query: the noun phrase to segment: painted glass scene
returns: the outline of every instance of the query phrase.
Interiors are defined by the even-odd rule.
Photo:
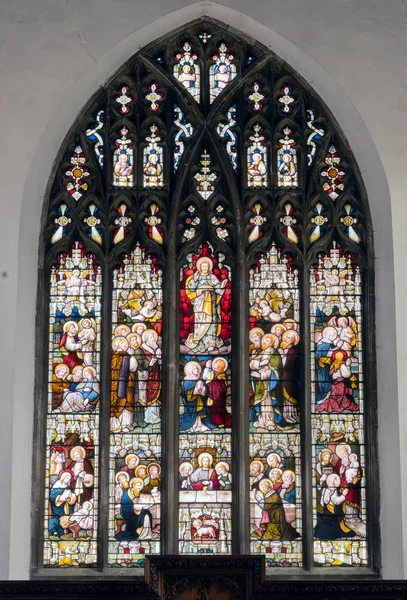
[[[39,452],[35,454],[35,473],[42,491],[36,513],[33,569],[53,569],[52,575],[112,574],[140,577],[148,556],[175,552],[192,555],[251,554],[264,557],[267,573],[345,575],[345,567],[379,570],[375,553],[378,515],[375,429],[366,431],[366,423],[377,424],[373,317],[374,281],[373,227],[361,174],[343,133],[320,98],[287,64],[258,42],[213,19],[202,17],[138,50],[88,101],[59,151],[59,162],[49,183],[40,260],[39,336],[47,358],[38,357]]]
[[[48,386],[47,447],[45,497],[44,550],[44,566],[51,567],[90,566],[97,562],[98,452],[100,354],[101,302],[102,284],[101,268],[96,264],[94,255],[85,253],[83,245],[75,241],[68,254],[60,254],[57,262],[52,266],[50,276]]]
[[[344,253],[342,247],[334,240],[328,252],[319,254],[318,263],[313,266],[310,273],[311,313],[312,399],[313,480],[314,520],[314,558],[316,565],[362,566],[367,564],[364,430],[363,422],[364,403],[364,388],[362,364],[362,307],[361,303],[362,285],[361,270],[350,253]]]
[[[297,152],[296,147],[296,141],[291,137],[292,131],[287,127],[283,130],[284,137],[279,140],[280,149],[277,152],[277,164],[278,186],[281,187],[294,187],[298,186]]]
[[[200,100],[200,68],[197,54],[193,51],[193,46],[190,42],[186,41],[182,48],[182,52],[178,53],[175,58],[175,62],[173,70],[173,74],[176,79],[187,91],[198,103]]]
[[[210,244],[204,243],[196,254],[190,254],[187,258],[189,262],[181,269],[180,294],[180,407],[179,430],[179,551],[183,553],[210,554],[226,554],[231,552],[231,512],[232,490],[231,467],[231,429],[232,425],[231,404],[231,285],[230,267],[223,263],[224,256],[214,253]]]
[[[236,76],[236,66],[234,62],[234,57],[228,50],[228,46],[226,43],[222,42],[219,47],[217,53],[212,57],[213,63],[209,69],[210,103],[214,102],[217,96],[223,92],[223,91],[231,82]]]
[[[143,183],[144,187],[154,188],[163,186],[164,182],[163,163],[163,150],[161,142],[161,136],[157,127],[154,123],[150,128],[150,133],[145,139],[147,143],[143,152]]]
[[[253,129],[253,133],[249,137],[250,144],[247,149],[247,185],[250,187],[263,187],[267,186],[268,173],[267,166],[267,148],[265,144],[266,139],[264,135],[261,133],[262,129],[260,125],[256,124]]]
[[[134,159],[133,152],[133,141],[126,136],[129,132],[127,128],[123,127],[120,131],[121,137],[115,141],[116,149],[113,155],[113,185],[117,187],[131,187],[133,184],[133,163]]]
[[[157,264],[155,257],[148,255],[138,243],[129,255],[124,256],[120,265],[113,274],[112,338],[111,373],[109,520],[109,564],[116,567],[139,566],[143,564],[145,554],[159,553],[160,548],[161,425],[162,349],[162,270]]]
[[[250,445],[250,519],[251,552],[265,554],[267,566],[302,566],[301,525],[300,405],[300,338],[299,323],[300,313],[298,272],[293,263],[291,255],[284,253],[273,243],[266,253],[258,255],[255,266],[250,270],[249,361],[250,388],[249,393]]]

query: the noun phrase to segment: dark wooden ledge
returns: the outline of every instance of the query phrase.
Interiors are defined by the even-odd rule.
[[[146,558],[145,578],[132,578],[126,575],[113,580],[95,578],[78,580],[70,579],[67,572],[64,579],[0,582],[0,598],[14,599],[97,600],[104,599],[139,600],[337,600],[407,600],[407,581],[387,581],[376,579],[349,579],[345,574],[341,580],[302,580],[265,579],[264,561],[262,557],[250,556],[158,556]],[[282,569],[278,574],[281,579],[284,575]]]
[[[142,582],[98,581],[62,581],[58,582],[46,581],[2,581],[0,585],[0,598],[13,599],[86,600],[106,599],[135,600],[158,600],[159,596],[152,587]],[[350,580],[342,582],[335,581],[313,582],[298,581],[286,582],[265,582],[262,590],[252,595],[253,600],[394,600],[407,600],[407,581],[354,581]],[[199,595],[183,595],[184,599],[202,600],[206,597],[200,593]],[[210,595],[211,600],[216,600],[216,595]],[[235,577],[226,577],[233,581]],[[223,594],[223,598],[228,597]],[[233,599],[233,595],[228,596]]]

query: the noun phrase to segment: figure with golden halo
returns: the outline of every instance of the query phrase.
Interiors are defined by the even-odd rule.
[[[207,431],[209,429],[214,429],[218,426],[212,420],[208,410],[208,387],[201,377],[202,369],[201,365],[197,361],[191,360],[184,367],[184,377],[181,388],[181,394],[183,411],[180,415],[179,427],[180,431],[199,432]]]
[[[280,346],[282,357],[282,361],[283,367],[282,371],[283,389],[283,417],[287,424],[293,424],[298,423],[300,419],[299,410],[299,403],[300,387],[299,383],[300,375],[300,351],[299,342],[300,340],[298,332],[292,328],[287,329],[283,334]]]
[[[115,534],[115,538],[120,541],[126,541],[147,539],[151,539],[153,535],[152,529],[153,525],[152,515],[149,509],[149,503],[140,503],[140,497],[144,484],[142,478],[134,477],[129,481],[129,486],[124,492],[121,499],[121,505],[120,512],[122,517],[125,522],[124,529]]]
[[[272,452],[266,455],[266,457],[267,469],[266,467],[265,476],[269,478],[270,478],[270,474],[273,469],[277,468],[281,468],[282,464],[282,458],[279,453],[275,452]]]
[[[115,502],[120,505],[122,497],[127,488],[129,490],[129,485],[130,477],[128,472],[124,471],[119,471],[115,476],[115,483],[116,481],[115,490]]]
[[[93,355],[95,347],[95,342],[97,337],[96,333],[95,324],[94,320],[90,318],[83,318],[79,323],[79,327],[80,329],[77,335],[79,342],[82,343],[83,362],[83,366],[89,366],[94,367],[93,359]]]
[[[99,397],[100,390],[98,382],[96,376],[96,369],[92,366],[87,366],[83,368],[82,374],[83,378],[76,386],[75,392],[81,394],[84,400],[84,404],[87,406],[96,404]]]
[[[255,428],[262,428],[268,430],[274,430],[277,424],[281,424],[282,422],[280,407],[282,402],[281,381],[282,364],[281,357],[278,351],[279,341],[276,335],[270,333],[263,335],[261,345],[261,352],[250,361],[251,376],[254,384],[254,408],[251,416],[256,418],[253,424]]]
[[[69,456],[70,458],[66,464],[66,469],[71,470],[74,476],[73,482],[72,483],[75,487],[74,491],[77,498],[77,503],[75,508],[78,509],[83,505],[83,502],[91,500],[93,496],[94,471],[91,462],[86,457],[86,451],[84,447],[80,446],[76,446],[71,449]]]
[[[82,351],[83,347],[88,342],[84,341],[79,341],[78,335],[79,331],[79,326],[77,322],[69,319],[63,326],[63,335],[60,342],[60,349],[62,356],[63,362],[70,368],[83,364],[83,355]]]
[[[267,173],[267,168],[264,159],[264,155],[259,150],[255,150],[251,155],[249,153],[249,163],[247,168],[248,186],[259,187],[265,184],[265,177]]]
[[[118,303],[118,308],[128,317],[134,321],[139,315],[144,302],[146,298],[145,291],[136,285],[133,289],[126,289],[121,291],[119,296]]]
[[[146,397],[147,406],[144,417],[146,423],[154,425],[160,422],[160,405],[161,383],[161,361],[162,353],[159,344],[159,337],[155,329],[149,328],[142,333],[142,343],[141,347],[148,365],[146,370],[147,372],[146,384],[147,388],[147,399]]]
[[[254,459],[250,464],[250,489],[255,491],[259,488],[259,483],[264,477],[264,465],[262,461]]]
[[[354,412],[359,411],[359,406],[353,401],[353,390],[350,382],[351,372],[350,363],[351,361],[348,354],[345,350],[335,350],[331,356],[332,365],[329,373],[333,381],[331,389],[317,407],[318,412],[340,413],[346,410]]]
[[[212,360],[207,362],[205,371],[209,372],[209,376],[206,380],[209,392],[208,403],[208,413],[211,419],[216,426],[222,428],[230,428],[232,417],[227,408],[228,389],[227,388],[227,377],[228,361],[223,357],[217,357]]]
[[[274,490],[272,482],[268,479],[263,479],[259,484],[259,488],[255,495],[255,499],[259,506],[263,512],[263,518],[259,528],[251,533],[251,537],[257,539],[261,539],[265,541],[283,541],[281,540],[291,541],[301,536],[286,520],[285,512],[283,506],[283,502],[278,493]]]
[[[122,471],[127,473],[129,474],[129,478],[132,479],[136,477],[136,469],[139,465],[140,460],[138,456],[136,454],[130,453],[132,454],[128,454],[125,458],[125,463],[123,467],[122,466]]]
[[[220,486],[221,491],[232,490],[232,478],[230,472],[230,468],[228,463],[222,461],[215,465],[215,469],[218,479]]]
[[[73,487],[74,483],[74,474],[71,469],[64,469],[60,471],[58,480],[53,485],[49,493],[49,505],[50,515],[48,525],[50,539],[55,541],[60,540],[65,533],[64,521],[61,525],[61,519],[72,514],[74,510],[74,506],[77,500]]]
[[[296,497],[295,482],[295,473],[291,470],[285,470],[282,474],[282,480],[283,482],[279,494],[282,499],[291,504],[295,504]]]
[[[212,468],[213,460],[213,456],[207,452],[201,452],[198,456],[197,460],[199,467],[190,475],[190,481],[193,489],[196,490],[212,491],[219,490],[220,486],[217,474],[214,468]]]
[[[135,409],[134,402],[135,388],[137,384],[136,379],[136,370],[130,369],[130,362],[132,357],[128,354],[129,346],[129,342],[125,337],[119,336],[112,339],[112,354],[111,371],[112,375],[111,392],[111,406],[110,410],[111,426],[111,431],[115,432],[122,431],[127,432],[131,430],[133,426]]]
[[[186,295],[190,300],[193,307],[194,317],[194,330],[188,337],[185,344],[189,349],[195,352],[211,352],[216,351],[223,346],[223,341],[220,337],[221,327],[221,308],[220,303],[228,282],[227,278],[221,281],[213,274],[213,262],[209,257],[205,256],[198,259],[196,265],[196,269],[195,274],[187,278],[185,286]]]
[[[144,486],[143,490],[142,490],[144,494],[149,494],[156,493],[160,491],[161,483],[161,466],[157,463],[154,462],[149,464],[147,469],[148,473],[147,477],[144,481]]]

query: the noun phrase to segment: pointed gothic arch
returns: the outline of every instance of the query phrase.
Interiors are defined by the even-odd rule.
[[[330,315],[334,319],[336,312],[355,323],[357,341],[348,341],[350,351],[343,361],[358,362],[358,354],[351,355],[357,343],[371,347],[372,339],[361,336],[362,317],[357,308],[363,303],[365,321],[371,311],[373,241],[368,204],[356,163],[341,132],[327,109],[303,80],[269,51],[218,23],[199,21],[188,28],[188,36],[183,29],[143,49],[90,101],[61,149],[61,165],[57,167],[49,196],[49,219],[43,243],[46,261],[46,287],[50,276],[60,303],[62,287],[70,298],[69,314],[62,312],[62,331],[51,330],[52,372],[61,362],[69,367],[70,394],[74,367],[99,367],[100,398],[109,397],[113,380],[108,349],[112,320],[112,281],[120,269],[126,280],[125,262],[136,265],[148,264],[160,285],[148,289],[162,293],[162,394],[167,396],[167,404],[162,406],[164,462],[163,545],[167,552],[176,550],[179,538],[169,534],[178,517],[178,505],[167,500],[175,496],[178,457],[173,453],[178,429],[179,368],[186,350],[175,355],[179,310],[177,273],[187,259],[190,271],[196,273],[194,260],[202,247],[213,263],[221,261],[231,269],[232,318],[223,310],[220,319],[229,320],[232,328],[232,347],[227,350],[232,376],[226,393],[231,397],[232,415],[238,415],[229,434],[229,451],[212,458],[229,462],[233,477],[233,496],[240,501],[230,500],[230,511],[213,517],[205,504],[200,507],[203,519],[217,524],[206,534],[206,547],[214,551],[208,539],[215,535],[217,551],[248,552],[250,499],[245,487],[249,460],[260,460],[265,467],[266,456],[249,456],[249,360],[245,349],[249,338],[250,271],[256,270],[256,260],[267,261],[281,267],[284,264],[303,306],[287,309],[298,312],[295,320],[301,332],[301,367],[297,377],[300,396],[293,398],[301,406],[301,429],[283,413],[278,424],[274,415],[282,411],[274,409],[270,424],[259,435],[270,436],[269,446],[281,428],[281,436],[303,435],[290,470],[304,477],[302,500],[295,504],[296,518],[288,522],[288,510],[279,509],[280,516],[297,533],[302,520],[302,549],[295,551],[289,544],[280,544],[278,562],[266,540],[290,543],[283,532],[263,538],[268,527],[260,520],[261,553],[266,555],[270,564],[283,561],[282,554],[293,552],[293,566],[311,567],[312,512],[317,520],[317,498],[312,501],[311,414],[317,408],[312,392],[310,330],[317,324],[308,318],[313,296],[330,295]],[[85,559],[98,568],[107,566],[106,555],[114,555],[122,568],[126,564],[125,553],[108,549],[108,525],[102,515],[116,509],[111,502],[113,479],[121,468],[114,457],[109,477],[109,412],[106,403],[100,402],[99,532],[82,542],[82,567]],[[67,320],[100,319],[88,365],[78,349],[67,350],[61,336]],[[374,542],[365,553],[365,535],[358,535],[348,519],[366,521],[360,498],[352,503],[358,514],[336,520],[357,536],[358,545],[350,544],[350,564],[358,547],[357,567],[372,566],[376,551]],[[67,435],[72,433],[72,422],[59,439],[52,433],[47,457],[62,446],[67,460],[76,444],[85,448],[96,484],[95,432],[86,439],[80,434],[74,443],[67,443]],[[358,426],[357,436],[351,438],[351,412],[349,418],[337,418],[338,429],[329,428],[337,436],[321,440],[320,450],[349,442],[354,455],[365,426]],[[199,65],[200,92],[194,95],[174,78],[174,62],[186,59]],[[60,548],[79,543],[54,506],[48,506],[47,520],[58,518],[58,527],[50,539],[45,532],[46,547],[48,541]],[[371,395],[371,407],[366,414],[366,435],[376,435],[368,421],[374,418],[374,353],[363,360],[363,374],[370,375],[366,387]],[[118,431],[110,431],[110,442],[129,455],[129,440],[116,445],[116,435],[134,435],[134,444],[140,444],[140,436],[160,434],[129,433],[136,420],[121,422]],[[67,512],[76,512],[82,508],[86,485],[78,485],[78,474],[70,475],[72,485],[65,486],[76,498]],[[122,529],[109,538],[124,549],[139,539],[117,538],[130,524],[115,515],[112,521]],[[88,423],[98,410],[96,397],[80,410],[72,410],[73,399],[68,399],[71,411]],[[193,134],[182,136],[183,154],[174,170],[174,155],[181,151],[173,110],[178,107],[177,119]],[[214,91],[216,62],[237,66],[230,69],[230,82],[219,76],[220,91]],[[46,559],[48,566],[76,566],[63,552],[57,564],[49,542]],[[86,312],[87,289],[94,290],[94,299],[103,299],[99,315],[96,308]],[[58,420],[70,421],[51,405],[49,406],[48,433]],[[131,552],[131,566],[136,567],[146,549],[139,543]],[[359,465],[355,479],[369,481],[369,467]],[[331,272],[325,278],[323,270],[342,269],[340,283],[332,282]],[[157,538],[157,511],[155,530],[146,537],[151,552]],[[350,389],[360,391],[361,366]],[[377,533],[368,519],[368,539],[377,539]],[[377,511],[373,496],[367,496],[368,510]],[[49,461],[46,466],[48,487],[53,487]],[[73,272],[79,268],[80,283],[74,288]],[[259,170],[253,155],[256,151],[265,170]],[[218,522],[231,520],[233,524],[222,531]],[[346,299],[342,301],[340,287],[345,282]],[[340,561],[333,551],[327,562]],[[282,154],[289,155],[288,167],[285,168]],[[285,321],[282,314],[269,324]],[[287,386],[282,386],[282,394],[290,395]],[[202,358],[201,368],[211,369]],[[158,457],[144,462],[147,468]],[[196,429],[198,437],[208,428]],[[321,326],[333,328],[327,319]],[[318,282],[328,281],[323,291]],[[148,370],[147,388],[153,373]],[[226,542],[221,550],[220,533]],[[45,355],[43,383],[46,386]],[[343,349],[344,340],[333,351]],[[143,528],[150,517],[144,515]]]

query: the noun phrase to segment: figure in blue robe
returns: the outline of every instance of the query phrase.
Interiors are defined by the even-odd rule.
[[[295,504],[296,499],[296,495],[295,486],[293,485],[291,486],[285,490],[284,498],[288,503]]]
[[[355,537],[355,532],[349,529],[345,524],[345,518],[343,504],[339,505],[334,505],[330,503],[323,506],[322,511],[317,513],[317,523],[314,532],[314,536],[319,539],[329,541],[339,539]]]
[[[217,425],[212,420],[208,413],[207,406],[209,392],[208,387],[202,380],[199,380],[200,386],[202,393],[195,393],[195,388],[198,384],[198,380],[193,380],[183,379],[181,390],[181,395],[184,412],[180,416],[180,423],[179,427],[180,431],[188,431],[193,427],[198,417],[200,418],[202,424],[211,429],[216,429]]]
[[[250,411],[250,420],[255,423],[255,426],[260,426],[266,429],[274,428],[274,424],[281,426],[285,424],[281,408],[283,403],[281,382],[282,362],[280,354],[268,344],[258,356],[251,361],[252,373],[254,388],[254,405]]]
[[[49,497],[49,501],[52,515],[49,519],[48,526],[50,536],[60,538],[65,532],[59,521],[59,518],[67,514],[72,514],[74,510],[74,505],[67,502],[63,502],[59,505],[57,505],[58,497],[64,493],[68,488],[66,487],[54,487],[50,489]],[[69,488],[71,492],[74,491]]]
[[[329,354],[335,347],[330,343],[322,340],[315,348],[315,361],[318,383],[318,391],[316,394],[316,400],[318,404],[324,399],[332,387],[332,381],[329,373],[331,366],[328,362],[321,366],[320,361],[321,358],[327,358]]]
[[[81,393],[84,399],[88,399],[90,404],[98,399],[99,395],[99,383],[91,380],[85,380],[76,386],[76,391]]]
[[[140,534],[137,530],[144,527],[146,516],[148,521],[148,526],[151,531],[152,527],[152,516],[150,511],[144,508],[137,514],[134,508],[134,499],[132,499],[130,490],[126,490],[122,496],[121,505],[121,515],[125,523],[125,529],[115,535],[115,538],[120,541],[130,541],[138,540]]]

